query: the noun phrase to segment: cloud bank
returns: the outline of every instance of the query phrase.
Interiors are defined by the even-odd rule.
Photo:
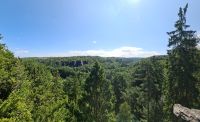
[[[53,55],[51,54],[47,56],[47,55],[45,56],[50,57],[63,57],[80,56],[93,56],[110,57],[128,57],[126,58],[131,57],[149,57],[155,55],[159,55],[161,54],[155,51],[147,51],[141,48],[133,47],[119,47],[121,48],[117,48],[112,50],[102,50],[104,49],[98,50],[93,50],[77,51],[69,51],[65,53],[53,54]]]

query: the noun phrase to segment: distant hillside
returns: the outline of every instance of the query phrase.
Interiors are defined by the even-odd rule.
[[[89,56],[79,56],[75,57],[41,57],[25,58],[21,59],[24,60],[33,60],[46,65],[48,66],[57,67],[80,67],[80,66],[93,64],[96,60],[97,61],[104,64],[105,65],[109,65],[114,63],[115,64],[119,66],[126,66],[131,65],[143,59],[144,58],[125,58],[111,57],[107,57]]]

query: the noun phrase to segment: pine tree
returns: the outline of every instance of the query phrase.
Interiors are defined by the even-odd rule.
[[[0,44],[0,121],[28,121],[26,122],[32,121],[31,109],[32,109],[29,102],[28,103],[26,99],[30,92],[28,90],[29,82],[28,84],[27,78],[25,74],[24,67],[22,64],[21,60],[15,58],[12,52],[8,50],[5,44]],[[0,41],[2,38],[1,33],[0,35]]]
[[[68,114],[69,112],[67,108],[64,106],[68,103],[68,99],[63,90],[63,85],[62,80],[58,78],[54,78],[51,73],[44,65],[37,63],[33,61],[24,61],[24,62],[29,79],[31,83],[30,89],[29,89],[32,93],[29,97],[30,103],[31,101],[33,107],[32,112],[31,110],[33,120],[37,122],[40,121],[40,122],[53,121],[63,121],[68,118]]]
[[[133,83],[134,87],[133,88],[136,92],[132,94],[136,94],[132,97],[135,97],[134,105],[132,107],[137,110],[133,110],[133,113],[136,118],[140,121],[157,122],[163,121],[162,120],[162,99],[161,101],[162,87],[163,73],[162,66],[159,61],[156,60],[155,57],[153,57],[148,60],[142,61],[141,61],[134,74],[134,78],[135,82]]]
[[[24,72],[19,70],[22,68],[20,61],[16,58],[14,57],[13,53],[8,50],[5,44],[0,44],[0,100],[4,100],[7,99],[11,92],[15,89],[19,82],[20,81],[23,79]],[[0,39],[2,39],[1,35],[0,34]]]
[[[81,84],[80,80],[81,81],[78,75],[76,75],[76,77],[69,78],[68,77],[64,83],[64,90],[66,94],[67,94],[69,99],[68,101],[68,105],[67,105],[69,109],[70,113],[70,118],[69,118],[70,120],[68,121],[80,121],[77,119],[81,118],[80,115],[79,102],[81,100],[82,94]]]
[[[167,97],[167,105],[166,112],[167,110],[169,116],[168,121],[177,121],[172,114],[172,108],[173,104],[178,103],[183,105],[187,107],[194,107],[197,102],[197,98],[198,92],[196,87],[197,81],[197,80],[194,76],[194,74],[197,70],[197,50],[196,45],[197,47],[198,40],[195,35],[195,31],[187,29],[191,26],[186,24],[186,14],[188,6],[188,3],[184,8],[180,8],[179,10],[178,17],[179,17],[175,24],[175,30],[171,32],[167,32],[170,37],[168,47],[171,49],[168,52],[169,59],[168,60],[168,73],[167,92],[168,90]]]
[[[113,113],[113,96],[111,84],[107,79],[106,81],[105,77],[104,72],[100,65],[96,62],[90,74],[85,83],[84,89],[85,91],[84,102],[86,106],[85,107],[85,111],[86,121],[104,122],[111,121],[112,121]]]
[[[121,104],[125,101],[125,98],[124,97],[126,93],[127,83],[127,82],[124,76],[122,76],[124,75],[119,73],[114,77],[113,84],[112,82],[114,93],[116,98],[115,105],[115,112],[117,113],[119,112],[119,108]]]

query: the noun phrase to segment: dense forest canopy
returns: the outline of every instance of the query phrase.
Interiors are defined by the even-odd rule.
[[[190,108],[200,108],[200,52],[197,48],[199,40],[194,31],[190,30],[186,22],[186,15],[188,4],[184,8],[180,8],[178,15],[178,19],[175,24],[175,31],[168,32],[169,38],[169,49],[167,55],[159,56],[154,56],[147,58],[117,58],[113,57],[109,58],[84,56],[82,57],[66,57],[20,58],[16,58],[11,51],[9,51],[5,44],[0,44],[0,122],[82,122],[169,122],[179,122],[184,121],[173,115],[172,108],[174,104],[178,103]]]

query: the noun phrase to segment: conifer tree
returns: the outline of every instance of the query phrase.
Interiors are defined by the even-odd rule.
[[[24,67],[19,59],[15,58],[12,52],[8,50],[5,44],[0,44],[0,121],[29,121],[27,122],[32,121],[32,116],[30,112],[32,108],[31,107],[29,101],[28,103],[26,99],[30,92],[28,90],[29,82],[28,84],[27,78],[25,74]],[[2,38],[1,33],[0,35],[0,41]]]
[[[162,102],[161,98],[162,90],[162,85],[163,75],[162,67],[159,61],[156,61],[155,57],[153,57],[148,60],[142,61],[141,61],[138,66],[134,74],[135,75],[134,78],[135,82],[133,83],[134,87],[133,88],[136,92],[132,94],[136,94],[133,97],[135,96],[134,106],[132,106],[132,107],[137,110],[133,110],[133,113],[136,118],[140,121],[157,122],[162,121]]]
[[[194,74],[197,70],[197,47],[198,40],[196,36],[195,35],[195,31],[187,29],[191,26],[186,24],[186,14],[188,6],[188,3],[184,8],[180,8],[179,11],[178,15],[178,19],[175,24],[175,30],[170,32],[168,32],[169,38],[169,42],[168,47],[171,49],[168,52],[169,59],[168,60],[168,75],[167,90],[168,92],[166,97],[167,101],[167,106],[166,110],[168,113],[169,120],[167,121],[177,121],[172,114],[173,114],[172,109],[173,104],[178,103],[183,105],[187,107],[195,107],[195,104],[197,104],[197,100],[198,92],[197,87],[196,89],[197,80],[194,76]]]
[[[123,74],[118,73],[114,78],[114,80],[112,84],[113,86],[114,93],[116,98],[115,105],[115,112],[117,113],[119,112],[119,108],[121,104],[125,101],[125,97],[127,85],[127,81],[126,80],[124,75],[123,77]]]
[[[33,105],[33,107],[32,112],[31,110],[33,120],[37,122],[40,121],[40,122],[53,121],[63,121],[68,118],[67,114],[69,113],[68,108],[67,110],[65,106],[67,103],[67,97],[68,96],[64,95],[62,80],[58,78],[53,78],[53,77],[49,70],[43,65],[35,62],[30,61],[26,61],[24,62],[26,69],[27,73],[31,82],[30,90],[32,93],[29,97],[29,98]]]
[[[87,121],[103,122],[112,121],[113,111],[113,96],[111,84],[107,79],[106,81],[105,77],[104,72],[99,63],[96,62],[90,74],[85,83],[84,89],[85,91],[84,102],[86,106],[85,110],[86,120]]]

